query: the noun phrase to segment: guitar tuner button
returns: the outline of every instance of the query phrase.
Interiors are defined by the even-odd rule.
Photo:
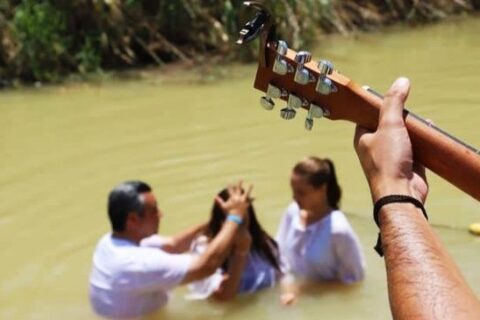
[[[313,103],[311,103],[305,121],[305,129],[310,130],[308,131],[312,130],[314,122],[313,118],[322,118],[325,114],[325,112],[323,108]]]
[[[323,108],[313,103],[310,106],[307,116],[307,117],[311,119],[316,118],[321,118],[325,116],[325,112]]]
[[[337,92],[337,88],[336,87],[329,78],[325,77],[326,76],[322,76],[318,79],[315,90],[319,93],[323,95],[327,95],[333,92]]]
[[[308,131],[312,130],[313,126],[313,119],[316,118],[328,117],[330,114],[327,110],[314,103],[310,103],[310,107],[308,110],[307,116],[305,119],[305,127]]]
[[[281,118],[288,120],[293,119],[296,115],[296,111],[293,109],[289,107],[288,107],[281,109],[280,114]]]
[[[310,52],[306,51],[299,51],[296,55],[295,57],[295,61],[299,64],[303,64],[302,65],[311,61],[312,56]]]
[[[331,74],[333,70],[333,65],[330,61],[326,60],[322,60],[318,62],[318,67],[320,76],[325,76]]]
[[[313,127],[314,121],[313,123],[313,119],[307,117],[305,120],[305,121],[304,125],[306,130],[311,131]]]
[[[286,42],[282,40],[278,40],[276,44],[276,51],[278,55],[285,56],[288,50],[288,46]]]
[[[287,107],[296,109],[301,108],[304,104],[303,100],[299,97],[293,94],[290,94],[287,101]]]
[[[316,78],[312,75],[310,73],[304,66],[304,64],[310,62],[312,57],[310,52],[304,51],[299,51],[295,57],[295,61],[297,62],[297,66],[294,77],[294,81],[299,84],[304,85],[308,84],[310,82],[314,82]]]
[[[284,89],[279,88],[271,84],[268,84],[266,95],[269,97],[278,99],[279,98],[286,97],[288,96],[288,92]]]
[[[273,109],[275,105],[274,100],[267,96],[264,96],[260,98],[260,103],[263,108],[267,110],[271,110]]]
[[[285,98],[288,96],[288,92],[285,89],[276,87],[275,85],[269,84],[268,85],[265,96],[261,97],[260,102],[261,106],[265,109],[267,110],[271,110],[273,109],[275,104],[273,100],[274,98],[276,99],[281,98]]]
[[[273,72],[280,75],[285,75],[290,72],[293,72],[294,70],[293,66],[290,65],[284,58],[284,57],[287,53],[288,49],[288,46],[286,42],[282,40],[278,40],[276,44],[276,54],[277,52],[273,66]]]

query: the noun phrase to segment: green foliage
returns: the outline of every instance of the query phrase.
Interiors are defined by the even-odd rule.
[[[252,61],[258,46],[258,41],[247,47],[240,48],[234,44],[240,27],[255,14],[243,6],[243,0],[0,0],[0,85],[7,79],[19,78],[29,81],[55,81],[72,72],[83,74],[112,69],[151,64],[162,65],[169,62],[181,60],[187,63],[209,61],[212,55],[226,59],[248,59]],[[345,34],[359,30],[368,30],[397,21],[413,23],[434,21],[450,13],[458,13],[480,8],[480,0],[465,0],[459,1],[437,0],[413,1],[407,0],[264,0],[265,5],[272,11],[277,27],[277,34],[295,49],[303,48],[317,39],[318,34],[335,32]]]
[[[34,79],[39,80],[56,81],[63,68],[61,63],[65,61],[66,53],[70,45],[71,41],[67,33],[66,20],[64,14],[47,1],[29,0],[24,0],[16,9],[13,22],[16,35],[21,45],[20,54],[20,58],[24,64],[24,73],[28,75],[31,73]]]
[[[87,36],[84,44],[81,48],[78,53],[75,54],[75,57],[78,64],[78,71],[82,74],[92,72],[96,72],[100,70],[101,62],[101,56],[99,43],[99,39],[94,36]]]

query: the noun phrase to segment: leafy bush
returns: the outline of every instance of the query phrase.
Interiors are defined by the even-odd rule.
[[[66,19],[64,13],[56,9],[49,1],[29,0],[24,0],[17,6],[13,20],[14,29],[18,40],[20,44],[19,58],[22,63],[22,69],[21,74],[28,78],[39,80],[55,81],[69,63],[67,53],[72,41],[67,32]]]
[[[73,72],[83,74],[104,69],[113,69],[153,64],[162,65],[169,62],[180,60],[189,63],[196,60],[202,62],[214,55],[227,59],[252,58],[256,44],[240,49],[234,44],[240,27],[254,15],[242,5],[243,0],[0,0],[0,87],[7,79],[18,78],[29,81],[57,81],[64,75]],[[367,30],[398,21],[417,23],[437,20],[449,14],[472,11],[480,8],[480,0],[464,0],[460,1],[438,0],[412,1],[408,0],[264,0],[276,19],[278,35],[296,49],[304,47],[317,38],[318,33],[340,33],[345,34],[359,30]]]

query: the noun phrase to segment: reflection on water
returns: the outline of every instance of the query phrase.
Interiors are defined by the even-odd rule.
[[[365,248],[368,269],[365,282],[352,288],[333,288],[322,286],[303,296],[294,307],[280,307],[278,289],[273,289],[223,305],[185,301],[183,288],[176,290],[167,309],[152,317],[156,319],[212,319],[219,318],[294,319],[340,318],[345,319],[384,319],[389,317],[383,261],[375,256],[371,248],[376,238],[376,228],[372,220],[368,190],[352,147],[353,126],[349,123],[318,121],[312,132],[304,131],[302,114],[290,122],[281,121],[277,111],[265,112],[258,105],[259,93],[251,89],[255,66],[234,67],[227,72],[231,77],[204,84],[158,79],[143,81],[45,88],[40,90],[20,90],[1,93],[0,114],[0,244],[2,248],[2,266],[0,292],[0,319],[93,319],[87,300],[87,282],[92,251],[97,239],[109,228],[105,211],[106,194],[112,186],[125,179],[137,178],[151,182],[165,215],[161,228],[162,232],[169,234],[206,219],[213,195],[226,184],[241,177],[254,183],[258,216],[269,231],[274,233],[282,211],[290,199],[288,176],[292,165],[303,156],[313,154],[331,157],[338,167],[339,179],[344,191],[342,207],[348,214]],[[322,40],[314,56],[331,59],[339,70],[353,79],[384,92],[396,76],[405,75],[412,79],[413,87],[409,101],[410,110],[426,118],[433,119],[437,125],[474,146],[479,147],[480,104],[479,79],[480,61],[479,20],[470,19],[419,29]],[[433,224],[440,235],[476,292],[480,294],[477,255],[480,241],[465,231],[469,223],[480,220],[478,202],[431,175],[431,193],[427,207]]]

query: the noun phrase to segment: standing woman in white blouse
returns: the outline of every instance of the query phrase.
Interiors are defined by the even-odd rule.
[[[338,184],[334,166],[331,160],[310,156],[297,163],[292,170],[290,181],[294,200],[287,208],[282,218],[276,238],[289,275],[288,279],[293,278],[300,282],[305,281],[337,281],[347,284],[358,282],[364,278],[365,263],[358,238],[348,221],[343,212],[339,210],[339,204],[341,197],[341,190]],[[282,296],[282,303],[289,304],[295,300],[297,292],[290,292]]]

